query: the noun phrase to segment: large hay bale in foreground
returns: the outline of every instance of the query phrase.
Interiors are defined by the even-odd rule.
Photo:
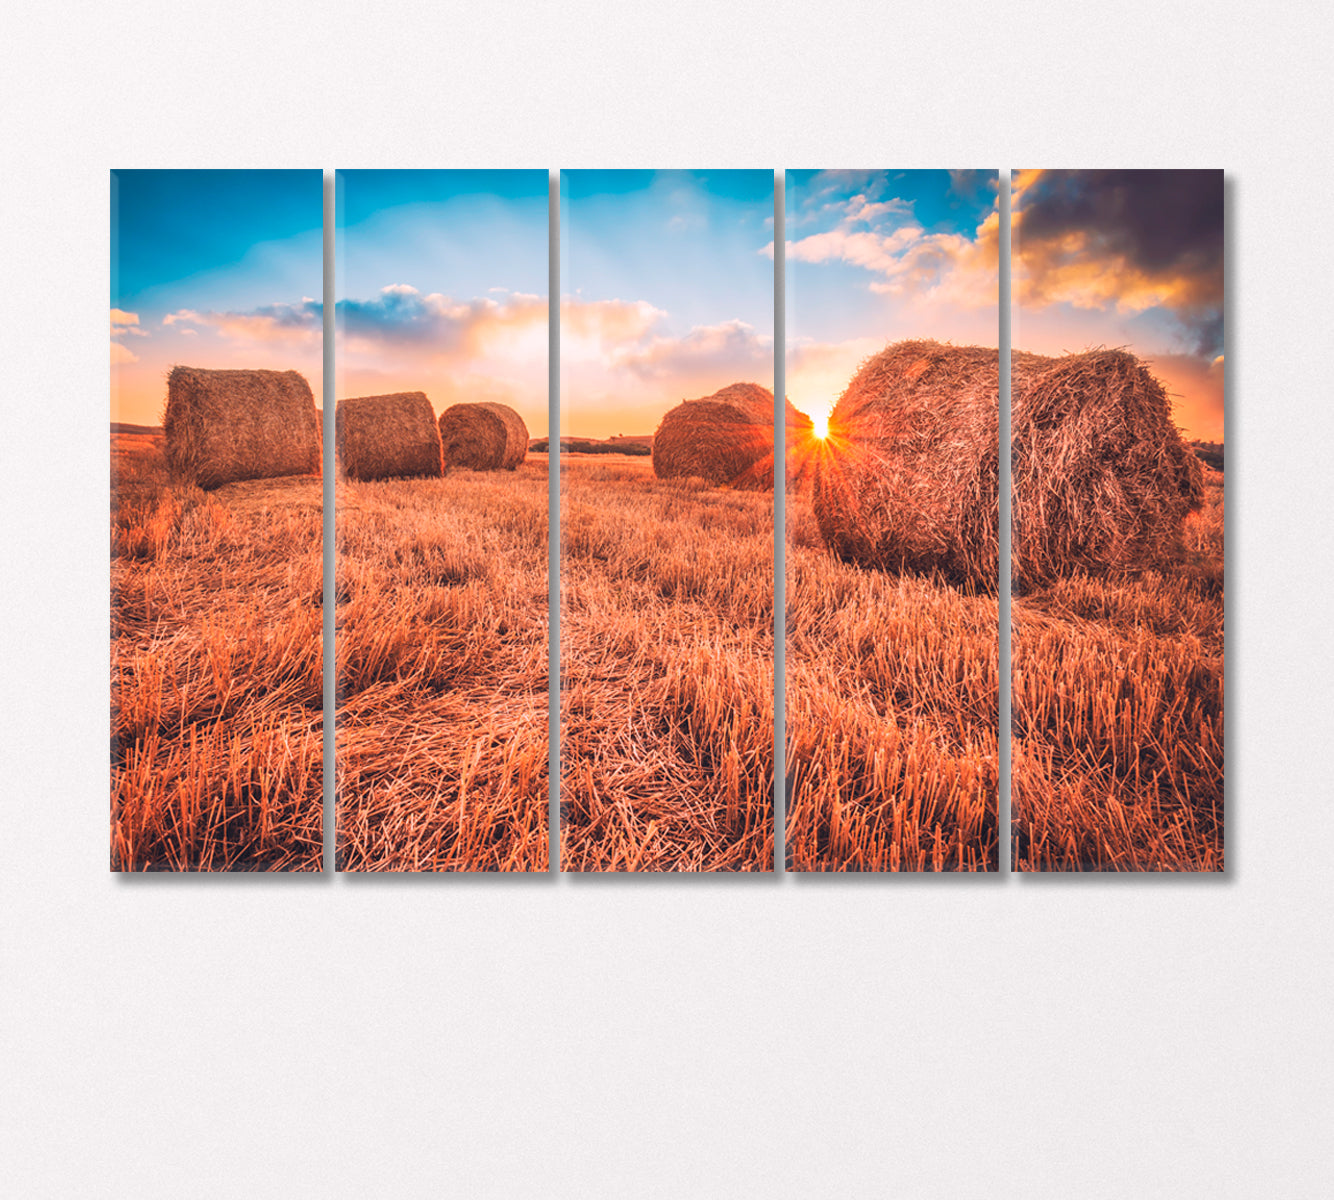
[[[1012,389],[1013,513],[1013,575],[1016,587],[1034,586],[1079,569],[1097,574],[1155,565],[1176,549],[1184,517],[1204,503],[1203,476],[1199,461],[1174,424],[1167,394],[1142,361],[1127,351],[1099,349],[1051,360],[1025,355]]]
[[[170,371],[163,423],[167,458],[172,469],[194,480],[205,489],[237,481],[321,472],[321,438],[312,389],[297,371],[253,370],[222,370],[177,366]]]
[[[526,459],[529,442],[528,430],[521,416],[510,406],[492,402],[457,403],[444,411],[439,419],[439,431],[446,465],[475,470],[514,470]]]
[[[366,481],[398,477],[440,477],[443,473],[440,436],[431,404],[423,392],[404,392],[365,397],[345,398],[337,403],[335,436],[338,456],[347,478]]]
[[[937,573],[948,581],[988,589],[995,588],[999,563],[998,530],[999,353],[995,348],[957,347],[930,341],[905,341],[891,345],[865,362],[843,393],[830,416],[828,438],[815,455],[813,509],[826,545],[842,559],[897,572]]]
[[[774,396],[770,390],[752,383],[734,383],[707,397],[684,400],[663,417],[652,441],[652,462],[657,478],[697,477],[714,484],[757,490],[772,489],[774,478]],[[786,402],[788,429],[810,427],[810,420]]]
[[[840,399],[830,419],[830,435],[817,460],[813,506],[825,542],[840,558],[888,570],[933,573],[949,582],[988,592],[997,588],[999,572],[998,351],[988,348],[951,346],[931,341],[905,341],[890,346],[864,364]],[[1016,351],[1012,359],[1013,573],[1017,587],[1029,586],[1078,570],[1100,573],[1149,565],[1172,547],[1184,516],[1202,495],[1201,480],[1171,419],[1166,395],[1141,362],[1128,352],[1099,350],[1055,359]]]

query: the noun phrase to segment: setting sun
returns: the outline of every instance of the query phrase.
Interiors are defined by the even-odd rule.
[[[812,419],[813,421],[813,431],[816,438],[823,440],[828,436],[828,414],[815,414]]]

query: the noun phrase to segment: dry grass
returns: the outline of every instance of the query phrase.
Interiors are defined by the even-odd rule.
[[[132,871],[320,870],[322,849],[322,500],[318,475],[232,484],[207,493],[168,470],[161,435],[113,435],[111,518],[111,861],[113,869]]]
[[[773,860],[773,497],[759,493],[712,489],[689,480],[658,480],[643,458],[562,456],[561,700],[562,704],[561,854],[564,871],[769,871]]]
[[[825,549],[807,490],[788,491],[786,703],[787,769],[786,849],[789,869],[800,871],[995,871],[998,852],[998,605],[994,597],[966,595],[934,578],[886,573],[841,562]]]
[[[501,475],[455,469],[447,478],[337,485],[337,840],[339,869],[361,871],[542,871],[548,868],[548,510],[546,456],[533,456],[518,471]]]
[[[1175,561],[1161,569],[1108,579],[1079,576],[1063,579],[1013,601],[1013,864],[1021,871],[1218,871],[1223,869],[1223,541],[1224,491],[1221,473],[1205,471],[1204,510],[1187,518]]]

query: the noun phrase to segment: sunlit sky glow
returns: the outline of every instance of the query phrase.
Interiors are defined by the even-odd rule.
[[[563,432],[583,436],[650,433],[673,404],[741,380],[773,386],[773,176],[771,171],[566,171],[561,174]],[[547,431],[548,173],[537,171],[350,171],[338,175],[339,396],[423,389],[438,411],[462,399],[498,399],[518,407],[535,437]],[[170,365],[298,369],[321,395],[322,171],[113,171],[111,312],[112,420],[158,423]],[[1174,396],[1176,420],[1192,436],[1221,441],[1223,430],[1221,171],[1019,171],[1013,175],[1013,336],[1015,347],[1052,355],[1099,345],[1126,346],[1146,358]],[[999,215],[996,171],[792,171],[786,172],[787,391],[793,403],[816,419],[828,413],[862,360],[896,339],[924,336],[962,344],[997,345]]]
[[[773,386],[773,171],[561,171],[561,317],[562,433],[571,436],[601,437],[653,433],[663,414],[682,399],[708,395],[736,381]]]
[[[338,397],[424,390],[437,415],[458,402],[496,401],[516,408],[534,438],[548,433],[549,174],[546,170],[360,171],[337,172],[337,259]]]

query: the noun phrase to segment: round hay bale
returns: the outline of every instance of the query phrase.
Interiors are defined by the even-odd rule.
[[[444,411],[439,419],[439,431],[446,465],[475,470],[515,470],[527,457],[529,439],[527,427],[519,414],[509,406],[492,402],[457,403]]]
[[[812,507],[827,546],[844,559],[890,571],[935,574],[948,582],[987,592],[997,589],[999,573],[998,351],[907,340],[890,346],[863,365],[835,406],[825,447],[817,455]],[[1075,571],[1102,573],[1150,565],[1173,548],[1185,514],[1202,499],[1202,478],[1170,417],[1166,395],[1141,362],[1123,350],[1098,350],[1056,359],[1018,351],[1012,355],[1013,573],[1016,588],[1032,586]]]
[[[369,481],[397,477],[440,477],[443,473],[440,437],[431,404],[423,392],[405,392],[339,400],[337,405],[335,434],[338,457],[345,475],[350,479]]]
[[[734,383],[707,397],[684,400],[663,417],[652,441],[652,461],[657,478],[698,477],[712,484],[757,490],[772,489],[774,476],[773,454],[774,448],[773,392],[754,383]],[[810,422],[787,401],[788,425]]]
[[[297,371],[254,370],[217,370],[175,365],[169,374],[163,424],[167,458],[171,468],[207,489],[242,480],[320,473],[322,459],[318,415],[309,383]]]
[[[1154,565],[1176,549],[1184,517],[1204,503],[1203,474],[1199,461],[1173,422],[1168,396],[1143,362],[1125,350],[1096,349],[1055,359],[1031,358],[1013,388],[1013,574],[1016,587],[1031,587],[1076,570],[1099,574]]]
[[[936,574],[950,582],[995,589],[999,562],[998,531],[999,352],[994,348],[958,347],[925,340],[894,343],[862,365],[834,407],[825,444],[814,452],[813,509],[826,545],[841,559],[891,571]]]
[[[788,485],[794,485],[801,479],[809,456],[809,448],[814,441],[814,422],[789,401],[785,401],[787,475]],[[773,491],[775,483],[774,461],[775,453],[772,445],[765,455],[730,482],[729,486],[737,490]]]

